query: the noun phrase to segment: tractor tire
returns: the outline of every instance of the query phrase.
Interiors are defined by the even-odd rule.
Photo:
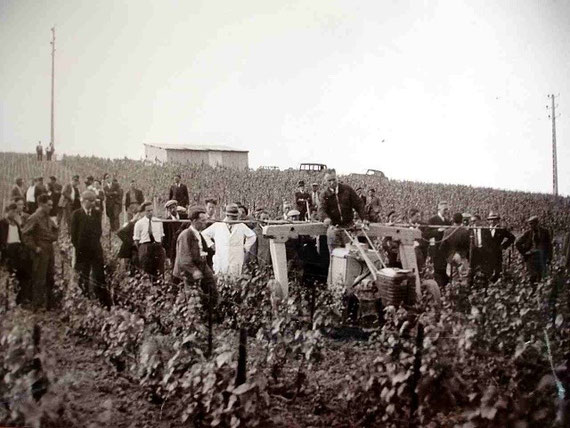
[[[431,279],[422,281],[422,289],[426,290],[428,298],[433,305],[437,308],[441,307],[441,294],[440,289],[436,281]]]

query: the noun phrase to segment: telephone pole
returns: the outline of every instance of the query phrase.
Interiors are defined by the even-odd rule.
[[[50,141],[53,148],[55,148],[54,133],[54,82],[55,78],[54,74],[55,66],[54,68],[55,60],[55,27],[51,28],[52,35],[52,39],[51,43],[52,47],[52,53],[51,51],[52,61],[51,84],[51,136]]]
[[[553,192],[554,196],[558,196],[558,185],[557,162],[556,134],[556,116],[555,107],[556,109],[555,100],[555,96],[556,95],[552,94],[548,96],[551,100],[551,107],[552,111],[549,116],[552,120],[552,145],[553,167]]]

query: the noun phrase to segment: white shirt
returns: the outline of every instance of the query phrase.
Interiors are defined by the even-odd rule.
[[[29,202],[35,202],[35,185],[33,185],[28,188],[26,192],[26,201]]]
[[[149,221],[152,226],[152,232],[155,242],[160,243],[164,237],[163,224],[156,217],[152,217],[152,220],[145,216],[137,221],[135,224],[133,238],[135,241],[139,241],[139,244],[151,242],[149,231]]]
[[[245,253],[249,252],[256,240],[256,234],[243,223],[232,224],[230,229],[227,223],[217,222],[205,229],[202,233],[205,239],[213,239],[215,242],[215,247],[216,251],[213,260],[215,273],[219,274],[240,275],[241,273],[245,257]]]
[[[17,243],[21,243],[19,236],[18,229],[17,225],[15,225],[9,224],[8,234],[7,239],[7,244]]]
[[[495,230],[494,226],[492,229],[491,227],[491,234],[494,239],[494,237],[496,228]]]

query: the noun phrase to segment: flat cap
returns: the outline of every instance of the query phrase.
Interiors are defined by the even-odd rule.
[[[178,204],[177,200],[170,200],[166,202],[164,207],[167,208],[172,207],[170,206],[176,205]]]

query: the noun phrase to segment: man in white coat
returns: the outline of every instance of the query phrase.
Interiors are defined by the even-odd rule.
[[[203,231],[202,235],[214,241],[215,245],[215,253],[213,259],[213,267],[216,274],[236,276],[241,274],[246,253],[248,253],[256,241],[256,233],[242,223],[232,223],[216,222]],[[224,221],[236,221],[239,213],[237,204],[229,204],[226,208]]]

